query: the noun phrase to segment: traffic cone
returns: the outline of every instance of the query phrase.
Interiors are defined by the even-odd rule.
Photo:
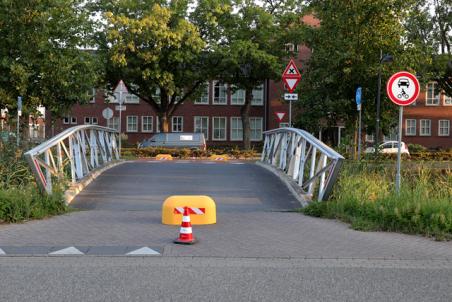
[[[196,240],[193,235],[192,230],[192,229],[188,207],[184,207],[184,214],[183,214],[181,226],[180,231],[179,238],[174,241],[174,243],[181,244],[193,244],[197,241]]]

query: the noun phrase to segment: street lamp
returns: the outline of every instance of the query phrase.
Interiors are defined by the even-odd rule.
[[[380,105],[381,85],[381,64],[394,62],[393,61],[393,56],[388,54],[383,55],[381,50],[380,53],[379,68],[378,79],[377,98],[376,119],[375,140],[375,153],[377,156],[378,152],[378,147],[379,143],[378,142],[380,123]]]

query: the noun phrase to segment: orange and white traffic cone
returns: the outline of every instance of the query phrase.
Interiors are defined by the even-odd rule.
[[[174,243],[181,244],[193,244],[197,241],[196,240],[193,235],[192,230],[189,211],[188,207],[184,207],[184,213],[182,219],[182,221],[180,231],[179,238],[174,241]]]

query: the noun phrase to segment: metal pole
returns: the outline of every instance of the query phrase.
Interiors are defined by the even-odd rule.
[[[19,146],[20,141],[19,137],[20,133],[19,129],[20,125],[20,118],[19,111],[18,109],[17,116],[17,122],[16,137],[16,144],[18,148]]]
[[[382,50],[380,50],[379,69],[378,77],[377,94],[376,122],[375,137],[375,155],[377,155],[379,151],[378,148],[379,142],[379,138],[380,118],[380,106],[381,86],[381,66],[383,54],[382,55]]]
[[[358,162],[361,158],[361,139],[362,135],[361,133],[362,123],[361,125],[362,121],[361,105],[358,105],[359,118],[358,127]]]
[[[397,163],[396,182],[396,191],[398,195],[400,193],[401,179],[401,142],[402,132],[403,112],[403,106],[399,106],[399,112],[398,139],[398,144]]]
[[[289,127],[292,127],[292,100],[289,100],[289,105],[290,103],[289,108]]]
[[[122,91],[120,91],[119,94],[119,128],[119,155],[121,158],[121,146],[122,122]]]

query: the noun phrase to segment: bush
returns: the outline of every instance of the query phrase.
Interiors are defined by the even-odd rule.
[[[28,185],[28,184],[33,182],[34,180],[28,165],[23,155],[23,149],[17,149],[15,145],[11,142],[7,144],[0,144],[0,189],[4,189],[12,186],[17,187]]]
[[[50,196],[46,195],[42,195],[31,185],[25,188],[11,188],[4,190],[0,190],[0,222],[18,222],[31,219],[41,219],[53,215],[61,214],[66,212],[67,208],[64,202],[63,195],[60,191]]]
[[[302,210],[307,215],[330,218],[336,218],[351,224],[352,228],[361,230],[394,231],[415,234],[421,234],[439,239],[452,239],[452,170],[434,170],[423,167],[413,170],[404,171],[402,178],[402,185],[400,194],[394,193],[394,180],[395,172],[393,168],[389,168],[382,165],[374,165],[346,163],[343,168],[338,182],[335,187],[330,201],[321,203],[313,202],[307,207]]]
[[[423,152],[427,151],[427,148],[419,144],[408,144],[408,148],[410,153],[416,153]]]
[[[182,149],[178,149],[155,147],[148,148],[122,148],[122,156],[130,158],[130,157],[147,158],[154,157],[159,154],[170,154],[174,157],[183,159],[192,158],[207,158],[214,154],[226,154],[233,158],[238,159],[243,159],[254,158],[258,157],[257,151],[251,150],[241,150],[236,147],[231,149],[227,148],[210,148],[205,151],[200,150]]]

